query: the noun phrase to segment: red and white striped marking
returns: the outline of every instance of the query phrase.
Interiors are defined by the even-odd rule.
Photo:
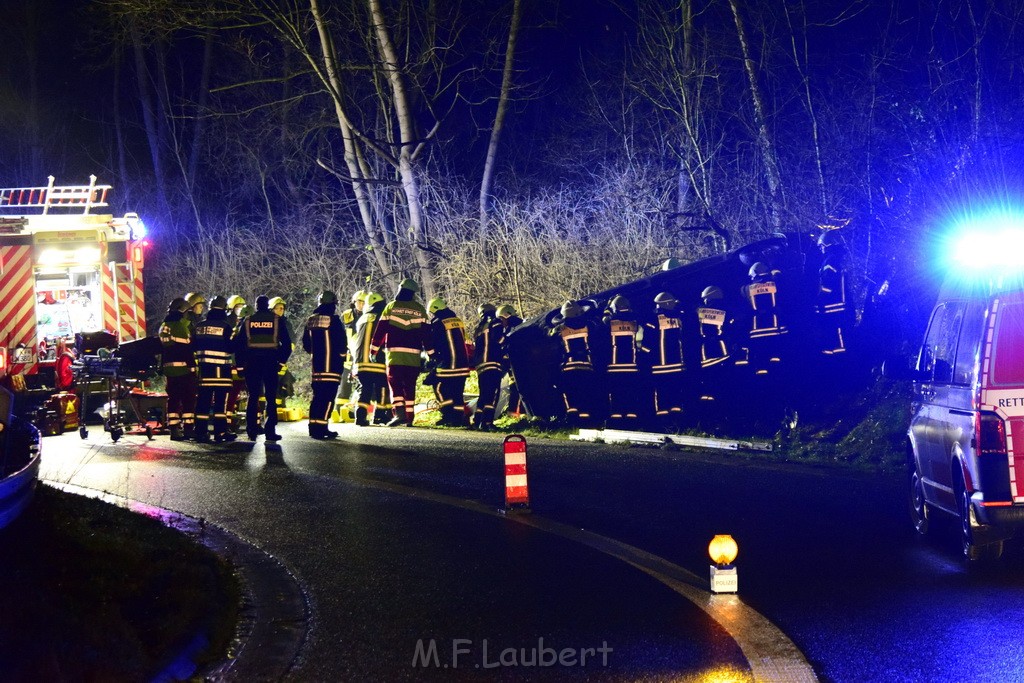
[[[32,245],[0,246],[0,260],[3,264],[3,277],[0,281],[0,341],[10,350],[23,343],[29,349],[35,350],[36,342],[36,326],[33,265],[33,251]],[[34,363],[11,363],[11,374],[30,373],[34,368]]]
[[[115,332],[119,332],[114,276],[112,265],[108,258],[108,250],[106,242],[100,242],[101,254],[101,290],[102,324],[104,330]]]
[[[506,510],[514,508],[529,508],[526,456],[527,446],[525,438],[520,435],[510,435],[505,438],[503,443],[505,464],[505,506]]]

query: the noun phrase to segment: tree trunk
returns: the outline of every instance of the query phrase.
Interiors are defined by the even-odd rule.
[[[143,120],[153,168],[158,200],[161,212],[165,216],[169,214],[169,205],[165,190],[165,181],[158,128],[150,89],[149,72],[139,35],[137,31],[133,26],[131,36],[135,62],[140,104],[142,108]]]
[[[368,4],[378,49],[390,87],[399,126],[399,137],[396,142],[399,148],[398,168],[409,216],[409,230],[411,246],[418,267],[420,284],[425,297],[432,297],[435,293],[433,270],[428,253],[428,237],[426,221],[420,196],[420,186],[416,165],[413,159],[414,146],[417,142],[416,130],[411,104],[399,66],[399,60],[387,26],[379,0],[368,0]]]
[[[521,15],[521,0],[513,0],[513,5],[511,22],[506,50],[502,81],[494,123],[491,133],[484,169],[480,195],[480,229],[482,235],[486,230],[492,197],[492,187],[499,141],[507,109],[509,96],[511,92],[515,49]]]
[[[749,85],[754,111],[758,145],[761,151],[770,195],[769,202],[772,226],[776,232],[781,231],[781,179],[773,141],[769,132],[765,113],[764,98],[758,80],[757,68],[752,56],[739,6],[739,0],[729,0],[733,15]]]

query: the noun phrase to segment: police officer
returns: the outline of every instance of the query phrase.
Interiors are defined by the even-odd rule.
[[[323,291],[319,295],[317,307],[306,321],[302,342],[304,350],[312,355],[312,400],[310,404],[309,436],[315,439],[333,439],[338,435],[329,429],[329,420],[340,383],[347,353],[345,330],[337,313],[337,297],[332,291]]]
[[[185,318],[188,322],[192,331],[194,331],[204,318],[204,314],[206,303],[204,296],[200,293],[190,292],[184,296],[188,309],[185,313]]]
[[[236,435],[228,431],[226,407],[228,395],[231,389],[233,364],[231,339],[234,328],[228,319],[227,302],[223,296],[214,296],[209,303],[209,311],[205,319],[196,326],[193,342],[198,369],[199,383],[196,417],[195,440],[201,442],[209,442],[208,424],[212,413],[213,421],[213,440],[218,443],[235,440]]]
[[[510,363],[508,347],[508,340],[510,332],[523,322],[522,318],[518,315],[514,307],[508,304],[503,304],[496,309],[496,314],[503,327],[503,370],[507,374],[509,395],[507,412],[517,417],[522,411],[521,399]]]
[[[385,359],[383,351],[371,352],[371,342],[385,304],[382,296],[375,292],[366,292],[364,309],[356,324],[352,363],[355,392],[353,396],[356,407],[355,423],[359,426],[367,426],[369,422],[369,412],[373,408],[373,424],[386,424],[392,419],[391,408],[388,398],[388,389]]]
[[[504,324],[497,318],[495,305],[488,303],[483,303],[478,306],[479,319],[474,333],[474,355],[473,360],[478,378],[479,394],[473,426],[481,431],[490,431],[494,429],[493,425],[503,372],[504,348]]]
[[[412,425],[414,420],[416,382],[421,366],[421,353],[430,351],[429,330],[426,309],[414,298],[420,287],[414,280],[407,278],[402,280],[394,299],[384,307],[371,342],[371,353],[376,354],[378,350],[385,349],[387,376],[394,416],[388,426]]]
[[[277,411],[272,409],[273,401],[268,399],[265,424],[259,425],[259,398],[276,397],[278,388],[278,374],[282,366],[286,364],[292,349],[292,341],[282,320],[270,310],[268,297],[262,295],[256,298],[256,312],[242,321],[234,339],[236,361],[240,375],[245,377],[248,396],[246,415],[247,422],[246,429],[249,440],[255,440],[262,432],[268,441],[277,441],[282,438],[276,433]]]
[[[664,291],[654,296],[655,312],[653,319],[645,323],[643,346],[650,356],[650,363],[655,415],[663,428],[678,428],[683,409],[684,383],[683,378],[685,367],[683,348],[683,324],[678,300],[672,293]]]
[[[228,394],[226,410],[229,431],[236,435],[238,430],[238,419],[237,412],[238,402],[242,391],[246,389],[246,379],[238,372],[237,363],[232,369],[232,384]],[[239,306],[236,319],[233,324],[233,340],[240,328],[241,321],[250,316],[256,311],[250,306],[244,303]]]
[[[635,428],[639,419],[641,396],[646,394],[641,388],[643,382],[638,362],[641,328],[630,302],[626,297],[620,294],[613,297],[609,303],[609,310],[605,322],[610,352],[606,369],[609,400],[609,426],[615,428]]]
[[[561,321],[553,327],[550,333],[559,343],[561,347],[560,374],[558,383],[566,409],[566,419],[570,426],[586,426],[594,416],[595,407],[594,394],[598,389],[595,377],[594,351],[592,347],[596,337],[594,325],[585,318],[582,307],[574,301],[566,301],[560,309]]]
[[[347,344],[349,352],[340,388],[339,398],[347,400],[351,398],[356,388],[353,383],[352,362],[355,357],[356,325],[363,312],[368,291],[358,290],[351,296],[350,305],[340,313],[340,318],[346,333]]]
[[[749,360],[755,375],[760,376],[768,375],[771,366],[780,362],[780,338],[786,331],[780,320],[778,313],[776,274],[764,262],[756,262],[750,267],[749,274],[751,282],[740,289],[749,307],[750,321],[749,334]]]
[[[195,361],[192,345],[191,330],[185,314],[189,309],[188,301],[179,297],[171,301],[158,335],[162,346],[161,359],[161,371],[166,380],[167,412],[166,416],[171,440],[178,441],[191,437],[194,425],[196,394]],[[189,428],[189,433],[184,432],[186,423]]]
[[[824,257],[819,271],[819,284],[816,301],[816,309],[821,353],[828,356],[844,353],[846,349],[846,332],[852,321],[852,311],[847,302],[847,292],[844,268],[845,241],[836,229],[829,229],[820,235],[817,243]]]
[[[463,321],[450,309],[442,298],[437,297],[428,302],[428,312],[430,316],[431,344],[432,348],[429,354],[429,363],[436,374],[437,380],[434,389],[439,404],[442,419],[437,423],[442,426],[466,426],[464,391],[466,380],[470,373],[469,355],[467,351],[466,329]]]

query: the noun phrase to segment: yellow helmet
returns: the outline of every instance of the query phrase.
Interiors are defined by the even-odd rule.
[[[189,307],[191,308],[201,304],[205,305],[206,301],[204,296],[200,293],[196,292],[190,292],[184,297]]]
[[[270,310],[274,310],[278,305],[286,306],[286,302],[283,298],[279,296],[275,296],[269,300],[268,306]]]
[[[428,306],[428,312],[431,314],[435,313],[440,310],[447,308],[447,304],[444,299],[439,297],[435,297],[429,301]]]
[[[238,306],[242,306],[246,305],[245,299],[240,295],[235,294],[228,297],[227,302],[227,308],[232,309],[236,308]]]
[[[365,300],[365,304],[367,308],[371,307],[377,303],[383,301],[383,296],[376,292],[367,292]]]
[[[351,301],[353,303],[360,301],[365,301],[368,294],[368,292],[360,289],[355,292],[352,296]]]

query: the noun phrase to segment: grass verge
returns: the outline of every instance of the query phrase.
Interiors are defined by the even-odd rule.
[[[71,680],[152,680],[179,651],[200,639],[206,643],[194,660],[200,666],[220,660],[227,650],[237,618],[240,590],[230,566],[209,550],[155,520],[98,501],[40,486],[32,504],[14,524],[0,532],[0,678],[6,681]]]

